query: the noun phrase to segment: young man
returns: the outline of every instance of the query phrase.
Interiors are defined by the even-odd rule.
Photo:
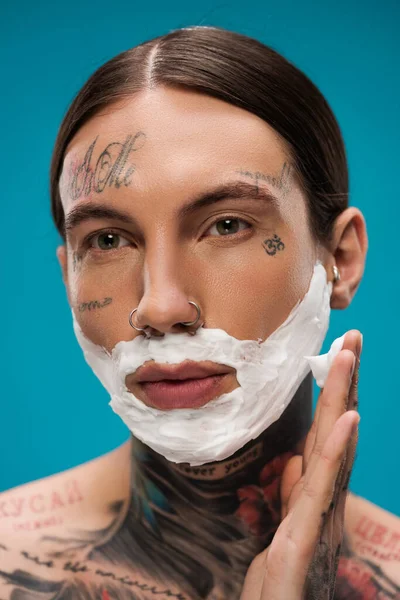
[[[224,600],[292,599],[400,598],[399,549],[399,519],[347,491],[357,437],[357,384],[362,338],[358,331],[347,332],[331,365],[323,363],[323,390],[311,425],[311,379],[304,355],[319,353],[331,308],[344,308],[351,302],[363,273],[367,243],[364,218],[358,209],[347,207],[347,170],[340,134],[327,103],[308,79],[281,57],[255,40],[213,28],[190,28],[160,37],[117,57],[94,74],[74,102],[61,127],[54,154],[52,172],[53,215],[65,242],[57,251],[79,342],[88,362],[112,396],[112,406],[132,430],[131,440],[110,454],[69,471],[7,492],[1,497],[0,598],[99,599],[201,598]]]

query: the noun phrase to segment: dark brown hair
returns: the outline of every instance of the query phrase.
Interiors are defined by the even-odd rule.
[[[283,137],[290,152],[293,166],[299,175],[309,204],[309,215],[312,231],[318,240],[325,242],[331,237],[333,221],[348,205],[348,173],[344,144],[338,124],[326,100],[309,78],[280,54],[253,38],[219,28],[199,26],[179,29],[141,44],[116,56],[98,69],[88,80],[74,99],[61,125],[55,144],[51,167],[51,192],[52,214],[59,232],[64,238],[64,214],[59,192],[59,182],[66,150],[73,137],[82,126],[100,110],[136,93],[159,85],[188,88],[223,100],[253,113],[268,123]]]

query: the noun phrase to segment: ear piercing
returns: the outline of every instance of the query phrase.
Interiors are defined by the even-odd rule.
[[[332,266],[333,276],[333,283],[335,283],[339,282],[341,277],[340,274],[338,267],[335,265]]]

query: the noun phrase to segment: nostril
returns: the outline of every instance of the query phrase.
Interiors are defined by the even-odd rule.
[[[143,332],[147,337],[151,336],[162,337],[165,333],[172,332],[180,333],[185,332],[196,330],[201,326],[200,315],[201,311],[198,305],[194,301],[188,300],[186,306],[182,299],[174,294],[170,296],[160,294],[160,297],[150,296],[147,298],[142,298],[140,305],[130,313],[130,323],[133,328]],[[195,318],[189,311],[194,311],[194,307],[197,314]],[[136,319],[132,322],[132,316]],[[180,321],[176,321],[177,317]]]
[[[144,333],[147,338],[154,337],[162,337],[166,334],[150,326],[146,326],[144,329]]]

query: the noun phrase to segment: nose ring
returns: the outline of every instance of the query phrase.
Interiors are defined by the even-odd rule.
[[[134,308],[131,312],[129,316],[129,323],[131,327],[138,331],[145,332],[147,338],[151,337],[147,330],[148,326],[141,328],[133,324],[133,316],[138,309],[139,308]],[[188,301],[188,303],[192,305],[196,308],[197,314],[196,318],[192,321],[188,322],[182,322],[178,324],[182,325],[186,327],[194,325],[199,321],[201,313],[199,306],[193,301]],[[193,336],[196,332],[188,332]]]
[[[137,325],[134,325],[132,320],[133,316],[137,310],[137,308],[134,308],[131,312],[129,316],[129,325],[138,331],[143,331],[146,333],[146,337],[150,337],[147,331],[146,332],[147,327],[137,327]]]
[[[186,326],[190,326],[195,325],[198,321],[200,317],[201,312],[199,307],[196,303],[192,301],[188,301],[188,303],[192,305],[196,308],[197,314],[197,315],[196,319],[190,322],[184,322],[180,323],[181,325]]]

